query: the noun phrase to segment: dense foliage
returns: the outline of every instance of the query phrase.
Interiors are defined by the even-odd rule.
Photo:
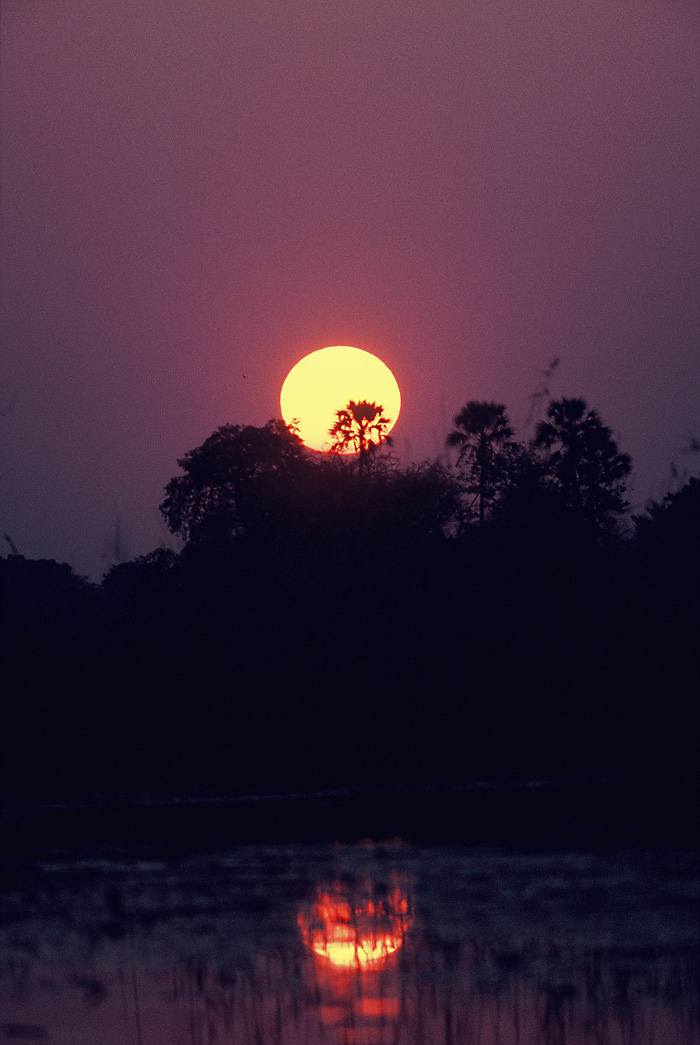
[[[161,511],[169,529],[189,542],[224,540],[254,532],[270,533],[281,530],[290,521],[284,517],[294,508],[295,488],[309,468],[308,459],[298,438],[280,421],[271,421],[263,427],[226,425],[218,429],[199,447],[187,453],[178,463],[183,472],[168,483]]]
[[[630,467],[606,425],[579,400],[553,402],[531,445],[516,442],[504,406],[472,402],[458,415],[450,442],[460,450],[453,469],[436,462],[402,468],[380,447],[368,471],[346,456],[312,454],[278,421],[259,427],[226,425],[180,461],[181,474],[170,481],[161,510],[170,529],[183,540],[182,551],[161,550],[111,568],[99,587],[80,580],[67,567],[14,555],[0,560],[2,629],[6,642],[2,768],[5,791],[19,793],[141,788],[215,787],[239,790],[504,778],[627,777],[692,782],[697,771],[699,480],[692,480],[624,529],[624,482]]]

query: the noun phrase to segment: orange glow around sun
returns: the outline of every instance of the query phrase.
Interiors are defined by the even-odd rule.
[[[298,920],[304,941],[314,955],[339,968],[361,970],[381,962],[399,949],[412,922],[409,900],[405,892],[397,884],[379,898],[366,889],[360,895],[352,893],[337,882],[333,887],[319,889],[314,903],[307,909],[300,912]]]
[[[331,443],[329,431],[336,419],[336,412],[346,407],[349,401],[368,401],[382,407],[390,422],[387,433],[393,428],[401,409],[401,397],[398,384],[392,372],[379,358],[368,352],[351,346],[331,346],[310,353],[301,359],[290,371],[281,388],[280,404],[283,419],[289,425],[295,425],[299,435],[306,446],[316,451],[327,451]]]

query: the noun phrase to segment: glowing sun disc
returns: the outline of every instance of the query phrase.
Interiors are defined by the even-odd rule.
[[[381,406],[390,422],[387,433],[394,427],[400,411],[401,398],[398,384],[392,372],[379,358],[364,350],[349,346],[331,346],[310,353],[301,359],[290,371],[281,388],[280,404],[283,419],[289,425],[296,424],[299,435],[307,447],[320,451],[328,450],[331,442],[329,431],[336,419],[336,412],[346,406],[350,400],[357,402],[365,400]]]

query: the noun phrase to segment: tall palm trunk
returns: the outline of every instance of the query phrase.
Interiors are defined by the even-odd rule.
[[[485,517],[485,506],[487,483],[487,475],[486,477],[488,448],[486,434],[482,432],[480,436],[479,457],[479,528],[483,528]]]

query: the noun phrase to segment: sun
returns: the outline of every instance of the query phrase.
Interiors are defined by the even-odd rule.
[[[376,356],[364,350],[349,346],[331,346],[310,353],[304,357],[291,369],[281,388],[280,404],[283,419],[289,425],[295,425],[299,435],[306,446],[317,451],[327,451],[331,444],[329,431],[336,419],[336,412],[346,407],[349,401],[368,401],[382,407],[389,422],[387,434],[395,425],[401,406],[401,396],[397,381],[390,369]]]

